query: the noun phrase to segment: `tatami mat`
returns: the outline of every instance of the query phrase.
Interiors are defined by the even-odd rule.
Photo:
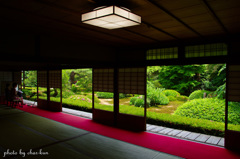
[[[76,128],[75,128],[71,126],[45,118],[35,115],[27,113],[17,114],[13,116],[8,117],[4,117],[7,119],[11,121],[13,121],[32,129],[48,136],[52,138],[54,138],[58,140],[62,140],[86,133],[87,131]]]
[[[168,158],[177,158],[177,157],[163,153],[158,152],[150,149],[148,149],[121,141],[106,137],[97,134],[91,133],[75,139],[65,142],[73,147],[77,147],[85,152],[90,153],[97,157],[98,158],[126,158],[139,159],[156,158],[156,157],[160,159],[161,158],[167,159]]]
[[[24,158],[56,158],[60,159],[62,158],[87,159],[89,158],[100,159],[104,158],[109,159],[116,159],[120,158],[133,159],[173,159],[178,157],[146,148],[121,141],[100,135],[80,129],[58,122],[42,117],[15,109],[0,105],[0,123],[1,127],[0,136],[0,152],[2,157],[7,150],[17,152],[19,156],[13,155],[7,155],[8,158],[22,158],[24,154],[19,154],[20,149],[26,153]],[[35,155],[29,153],[30,151],[39,153]],[[46,154],[39,154],[40,151]]]

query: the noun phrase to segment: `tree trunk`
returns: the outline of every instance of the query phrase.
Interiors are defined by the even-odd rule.
[[[74,81],[75,72],[73,70],[70,74],[70,79],[69,77],[70,85],[75,84]]]
[[[71,87],[73,83],[74,85],[76,82],[75,81],[75,77],[76,73],[78,76],[79,74],[74,72],[73,70],[70,74],[70,79],[69,77],[70,85]]]

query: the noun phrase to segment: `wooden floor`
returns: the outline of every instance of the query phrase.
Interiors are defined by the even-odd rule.
[[[0,154],[2,158],[37,158],[64,159],[68,158],[81,159],[129,159],[177,159],[179,157],[139,146],[104,136],[80,129],[58,122],[42,117],[2,105],[0,105],[0,122],[1,126],[0,137]]]
[[[147,131],[153,133],[169,136],[177,138],[179,138],[196,142],[204,143],[207,144],[222,147],[224,147],[224,138],[220,137],[203,134],[187,131],[170,128],[159,126],[155,125],[147,124]],[[81,111],[65,108],[63,108],[63,112],[87,118],[92,119],[92,113]]]

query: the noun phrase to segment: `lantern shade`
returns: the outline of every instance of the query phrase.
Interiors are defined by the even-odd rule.
[[[94,11],[83,14],[82,15],[82,22],[88,24],[93,25],[104,28],[109,29],[114,29],[131,26],[138,25],[141,23],[141,17],[135,14],[131,13],[128,9],[115,6],[112,6],[108,7],[104,7],[95,9]]]

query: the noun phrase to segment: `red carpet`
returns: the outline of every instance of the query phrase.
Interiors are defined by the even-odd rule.
[[[192,159],[239,159],[240,156],[229,150],[222,148],[207,145],[193,142],[164,136],[154,134],[146,132],[142,132],[138,133],[124,130],[103,125],[96,123],[89,119],[82,118],[77,116],[67,114],[59,112],[51,112],[31,107],[25,106],[22,108],[18,108],[18,109],[34,114],[54,120],[65,124],[92,132],[112,138],[113,138],[144,147],[174,155],[185,158]]]

